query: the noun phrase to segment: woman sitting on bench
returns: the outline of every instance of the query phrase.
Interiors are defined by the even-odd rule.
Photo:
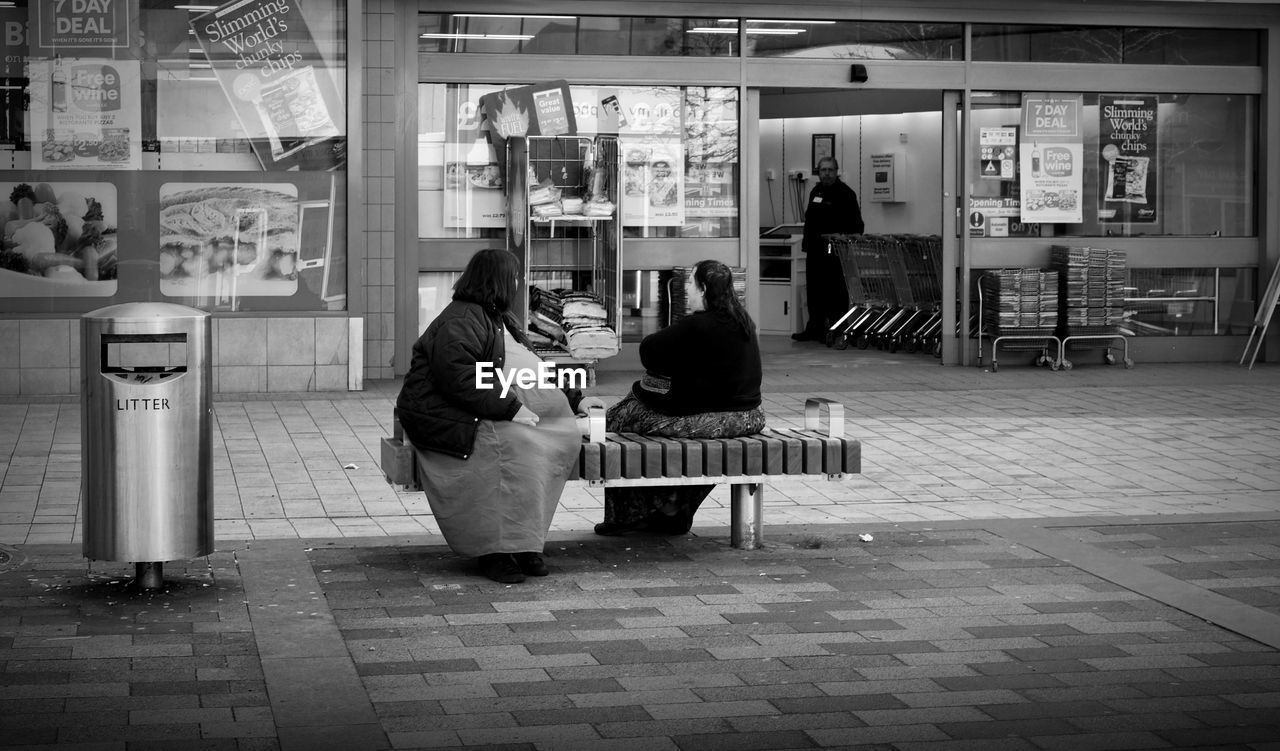
[[[407,437],[417,449],[418,474],[445,541],[459,555],[478,557],[481,572],[492,580],[509,584],[525,580],[525,575],[544,576],[549,572],[542,557],[545,539],[568,475],[580,449],[581,437],[573,408],[582,395],[545,388],[497,388],[491,380],[482,387],[478,367],[535,371],[541,362],[510,310],[520,284],[520,261],[506,249],[484,249],[474,255],[454,287],[453,300],[428,327],[414,346],[412,363],[397,400],[396,413]]]
[[[606,426],[609,431],[683,438],[725,438],[759,433],[765,426],[765,417],[760,408],[762,367],[755,325],[735,293],[731,269],[717,260],[699,261],[686,284],[687,306],[693,313],[646,337],[638,350],[646,375],[634,384],[630,393],[606,412]],[[714,485],[605,489],[604,521],[594,527],[597,535],[615,536],[635,533],[684,534],[691,528],[693,516]]]

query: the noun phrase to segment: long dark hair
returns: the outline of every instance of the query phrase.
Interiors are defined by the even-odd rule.
[[[722,311],[728,314],[740,327],[745,337],[755,336],[756,326],[739,299],[734,289],[732,271],[726,264],[713,260],[704,260],[697,263],[694,268],[694,281],[703,292],[706,310],[711,312]]]
[[[504,249],[490,248],[478,251],[471,258],[461,276],[454,284],[453,299],[479,304],[492,314],[502,316],[508,312],[517,295],[521,263],[513,253]]]

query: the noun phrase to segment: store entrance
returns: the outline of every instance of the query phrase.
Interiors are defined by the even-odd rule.
[[[862,330],[834,345],[920,352],[922,357],[943,354],[942,320],[944,235],[952,234],[947,248],[954,254],[954,225],[944,232],[943,202],[955,194],[942,186],[955,180],[954,172],[943,168],[955,150],[944,148],[949,137],[954,141],[955,119],[944,124],[943,111],[954,111],[953,98],[938,90],[860,90],[793,88],[760,88],[758,109],[759,227],[759,327],[763,335],[789,335],[805,328],[807,288],[800,242],[809,193],[817,183],[816,161],[825,155],[837,158],[841,179],[856,192],[865,226],[865,236],[835,248],[841,259],[852,309],[860,306],[909,307],[917,320],[887,329],[896,337],[861,337]],[[933,332],[919,331],[919,338],[910,338],[917,326],[932,325]]]

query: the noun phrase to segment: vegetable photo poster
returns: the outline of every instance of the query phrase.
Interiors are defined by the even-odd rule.
[[[0,182],[0,222],[3,226],[3,242],[0,246],[0,297],[109,297],[117,293],[117,236],[118,207],[116,186],[106,182],[56,182]]]
[[[1153,95],[1099,95],[1099,166],[1098,219],[1107,222],[1150,223],[1157,221],[1157,148],[1158,98]]]

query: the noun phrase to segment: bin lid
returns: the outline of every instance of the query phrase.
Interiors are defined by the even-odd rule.
[[[176,304],[148,302],[133,302],[104,307],[81,315],[83,319],[144,320],[185,318],[204,318],[210,315],[207,311]]]

